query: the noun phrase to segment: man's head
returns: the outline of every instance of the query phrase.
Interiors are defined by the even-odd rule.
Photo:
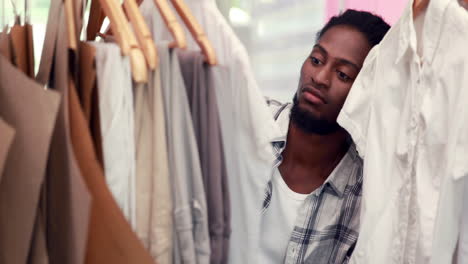
[[[302,65],[299,86],[293,101],[294,105],[291,112],[291,121],[305,132],[325,135],[335,132],[340,128],[336,121],[338,115],[343,105],[351,87],[361,68],[365,58],[373,46],[380,42],[388,30],[390,26],[379,17],[367,12],[348,10],[342,14],[331,19],[318,34],[317,42],[309,56]]]

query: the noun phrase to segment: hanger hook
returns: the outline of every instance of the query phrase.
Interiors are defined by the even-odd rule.
[[[21,18],[17,8],[14,0],[10,0],[11,5],[12,5],[15,23],[16,24],[20,24],[21,22]]]
[[[31,19],[30,8],[30,0],[23,0],[25,1],[25,5],[24,8],[25,6],[24,14],[25,16],[24,21],[26,25],[26,23],[28,24],[32,24],[30,20]]]
[[[0,20],[1,25],[0,26],[1,26],[0,30],[3,31],[6,27],[6,15],[5,11],[6,7],[5,2],[4,0],[1,0],[1,22]]]

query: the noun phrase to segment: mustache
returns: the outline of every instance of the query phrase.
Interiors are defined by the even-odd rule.
[[[325,94],[321,92],[321,90],[314,85],[312,84],[306,84],[301,87],[301,93],[306,92],[308,92],[320,98],[321,99],[327,104],[329,103],[328,99],[325,95]]]

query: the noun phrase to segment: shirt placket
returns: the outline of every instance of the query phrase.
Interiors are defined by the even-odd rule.
[[[314,223],[309,227],[309,222],[311,218],[310,211],[311,213],[311,205],[315,204],[319,198],[319,196],[323,194],[323,189],[326,185],[324,184],[308,196],[302,205],[299,210],[298,216],[295,222],[295,227],[299,227],[305,229],[314,229],[316,224]],[[284,264],[298,264],[303,262],[307,257],[307,249],[310,245],[310,241],[306,241],[305,239],[301,240],[300,243],[294,242],[291,236],[287,247],[286,254]],[[303,255],[303,259],[301,259],[301,255]],[[306,234],[301,234],[304,236]],[[302,252],[305,250],[306,252]]]
[[[421,108],[423,99],[425,94],[425,90],[423,76],[425,66],[422,65],[423,59],[416,61],[416,69],[417,76],[414,85],[414,90],[410,124],[411,132],[409,145],[410,155],[409,164],[411,164],[409,177],[410,192],[408,208],[408,215],[406,227],[406,239],[405,257],[403,263],[408,264],[415,264],[415,259],[417,246],[417,242],[419,239],[419,230],[420,230],[418,222],[419,209],[417,203],[417,199],[416,168],[421,140],[422,127]]]

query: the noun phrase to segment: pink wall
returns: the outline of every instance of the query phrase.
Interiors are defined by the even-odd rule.
[[[408,1],[409,0],[327,0],[326,9],[326,17],[327,21],[333,16],[340,12],[340,8],[347,9],[353,9],[367,11],[377,14],[383,17],[386,22],[392,25],[396,22],[402,13]]]

